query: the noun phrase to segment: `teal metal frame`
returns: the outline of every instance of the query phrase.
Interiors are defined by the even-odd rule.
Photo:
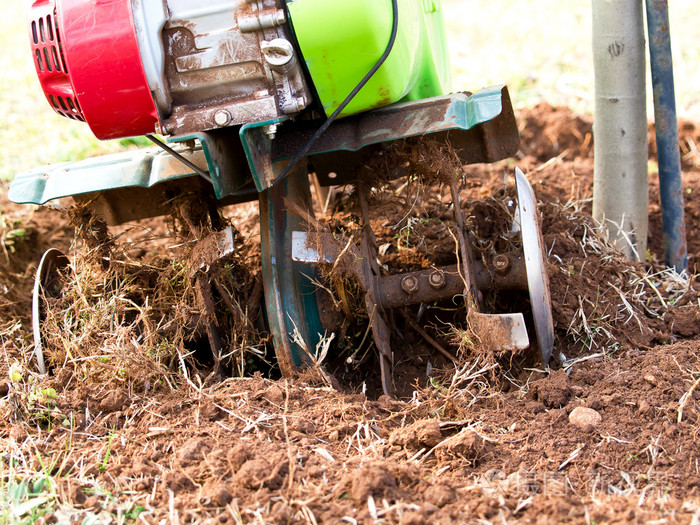
[[[499,127],[495,141],[499,148],[487,143],[490,137],[481,137],[485,142],[483,147],[471,148],[463,159],[465,163],[497,160],[512,154],[517,147],[518,136],[507,91],[503,86],[496,86],[473,94],[459,93],[389,106],[336,121],[309,152],[309,157],[323,157],[339,151],[356,152],[369,146],[427,134],[449,133],[455,149],[460,150],[460,136],[501,117],[507,125]],[[258,192],[270,188],[275,181],[273,163],[290,159],[315,129],[316,123],[307,121],[297,122],[282,118],[243,126],[236,130],[240,141],[228,130],[212,131],[174,138],[171,142],[198,140],[200,147],[183,154],[198,166],[209,172],[216,197],[220,199],[233,195],[252,180]],[[40,167],[19,175],[11,184],[8,196],[12,202],[43,204],[55,199],[89,193],[104,192],[120,188],[151,188],[160,183],[186,177],[197,177],[196,173],[165,152],[150,149],[125,152],[79,161]],[[277,126],[277,137],[271,141],[267,131],[271,125]],[[469,135],[464,143],[474,142]]]

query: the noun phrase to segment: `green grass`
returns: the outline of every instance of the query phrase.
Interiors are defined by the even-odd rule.
[[[61,117],[51,110],[41,90],[34,68],[30,53],[25,10],[26,1],[21,0],[9,0],[3,3],[3,20],[0,32],[0,47],[3,51],[0,55],[0,142],[4,150],[0,164],[0,180],[12,179],[16,173],[44,164],[73,160],[122,149],[118,141],[100,142],[91,133],[87,125]]]

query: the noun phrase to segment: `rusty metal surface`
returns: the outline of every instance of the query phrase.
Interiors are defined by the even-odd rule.
[[[339,266],[351,270],[365,288],[372,286],[370,280],[376,281],[377,293],[375,299],[382,308],[393,308],[448,299],[463,294],[465,286],[457,265],[452,265],[431,269],[385,276],[370,276],[365,272],[355,271],[362,262],[362,255],[355,245],[347,245],[347,239],[337,238],[330,234],[311,234],[295,230],[293,234],[292,249],[292,258],[299,262],[333,264],[342,256]],[[498,274],[493,264],[485,265],[480,260],[472,263],[476,286],[479,291],[528,290],[525,262],[522,254],[517,253],[501,254],[509,260],[509,270]],[[402,281],[408,277],[414,278],[418,285],[416,291],[410,294],[403,289]],[[430,276],[436,272],[442,273],[445,283],[440,289],[430,284]]]
[[[513,156],[517,152],[520,142],[519,134],[508,92],[505,88],[501,91],[502,97],[502,110],[495,118],[466,130],[439,131],[430,135],[431,139],[439,143],[449,143],[464,164],[483,163],[492,162]],[[310,156],[309,160],[323,185],[348,183],[354,179],[359,168],[372,158],[381,152],[385,145],[375,144],[364,147],[357,152],[337,151],[325,153],[317,153]],[[408,174],[406,169],[401,166],[395,166],[389,178],[398,178]],[[286,129],[286,124],[280,127],[280,133],[292,132],[296,130]],[[281,154],[282,145],[275,140],[275,148],[281,148],[276,152]],[[334,133],[332,125],[326,133]],[[329,178],[328,173],[333,173],[335,177]]]
[[[492,135],[517,140],[518,134],[507,87],[485,89],[476,93],[457,93],[389,106],[372,111],[344,118],[333,123],[311,148],[308,155],[340,150],[356,151],[370,145],[426,134],[437,134],[441,137],[446,137],[445,133],[452,132],[450,137],[455,138],[485,123],[496,121],[498,132]],[[319,127],[317,122],[301,122],[292,128],[281,127],[272,151],[273,159],[284,159],[293,157]],[[479,157],[475,162],[487,162],[483,158],[490,158],[499,155],[498,148],[488,147],[489,152]],[[499,159],[517,152],[517,142],[514,150],[509,141],[510,147],[502,146]],[[469,139],[461,142],[468,143],[473,141]]]
[[[231,225],[221,230],[212,232],[202,239],[198,240],[197,245],[203,247],[203,249],[194,248],[197,254],[196,264],[190,268],[191,277],[198,273],[202,272],[206,273],[222,259],[235,253],[234,229]]]
[[[450,178],[450,189],[453,201],[454,218],[458,228],[459,254],[458,260],[461,257],[461,265],[459,270],[464,282],[464,293],[468,310],[480,309],[480,301],[475,279],[473,262],[475,261],[470,243],[467,242],[466,223],[461,204],[460,193],[456,177]]]
[[[328,233],[292,232],[291,258],[298,262],[333,265],[338,275],[353,275],[365,290],[365,304],[379,353],[382,370],[382,385],[386,395],[391,395],[393,391],[391,380],[392,353],[390,343],[390,333],[386,313],[389,309],[450,299],[462,295],[469,301],[469,318],[485,337],[490,337],[494,345],[515,350],[526,348],[530,345],[522,313],[506,314],[489,314],[477,312],[476,303],[464,294],[467,285],[458,265],[454,265],[387,276],[380,275],[379,270],[371,264],[376,258],[372,232],[365,228],[359,247],[347,239]],[[477,296],[479,291],[494,290],[528,290],[527,271],[523,254],[517,253],[496,255],[487,266],[479,261],[467,260],[473,280],[472,295]],[[362,216],[368,215],[367,203],[359,189]],[[440,351],[445,351],[438,343],[428,341]]]
[[[194,176],[183,179],[178,179],[162,183],[150,188],[118,188],[110,190],[78,195],[73,197],[76,202],[88,205],[91,210],[101,217],[111,226],[145,218],[160,216],[168,212],[168,204],[175,195],[198,194],[207,194],[213,196],[211,186],[198,176]]]
[[[377,279],[381,273],[377,259],[377,252],[376,239],[370,224],[368,197],[368,190],[365,184],[360,182],[357,188],[358,200],[360,205],[362,224],[360,251],[364,264],[355,265],[359,273],[365,274],[362,281],[367,283],[365,298],[366,307],[370,322],[375,344],[379,352],[382,388],[385,395],[393,398],[394,392],[392,372],[394,362],[390,344],[390,330],[384,309],[379,303],[379,290]]]
[[[299,60],[294,50],[281,6],[276,0],[203,0],[195,4],[184,0],[167,0],[169,15],[163,30],[165,79],[164,86],[167,96],[158,98],[169,102],[168,108],[159,103],[163,133],[177,135],[253,122],[262,122],[284,115],[294,115],[306,107],[311,100]]]
[[[524,317],[522,313],[502,314],[489,314],[473,311],[468,314],[471,327],[480,339],[482,344],[489,348],[495,348],[506,350],[516,351],[525,349],[529,347],[530,343],[525,323]]]
[[[507,88],[487,88],[473,95],[459,93],[412,102],[403,103],[344,118],[333,123],[309,150],[308,157],[323,184],[336,184],[352,179],[359,167],[389,143],[417,136],[428,135],[439,143],[449,143],[464,163],[491,162],[513,155],[519,147],[519,136]],[[276,161],[287,161],[303,148],[319,127],[319,121],[272,121],[248,124],[241,127],[241,140],[249,159],[250,169],[260,192],[273,183],[269,180],[270,165]],[[267,141],[260,129],[270,124],[277,125],[274,141]],[[269,153],[269,157],[256,155],[257,147]],[[404,172],[398,166],[395,177],[401,176]],[[337,177],[329,182],[328,175],[332,171]]]

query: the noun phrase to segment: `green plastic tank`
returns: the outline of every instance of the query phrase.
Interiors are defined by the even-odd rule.
[[[393,18],[392,0],[294,0],[287,3],[292,25],[310,75],[326,115],[331,114],[377,62],[389,43]],[[398,0],[399,20],[397,37],[392,51],[387,60],[340,115],[344,116],[401,101],[416,100],[446,94],[449,90],[449,63],[440,0]]]

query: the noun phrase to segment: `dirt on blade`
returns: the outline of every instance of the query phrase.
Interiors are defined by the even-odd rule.
[[[181,206],[167,218],[110,230],[94,246],[87,240],[71,245],[72,227],[58,211],[17,206],[3,200],[0,321],[3,351],[0,361],[0,474],[23,513],[12,520],[58,522],[83,520],[212,523],[446,523],[651,522],[695,523],[700,517],[700,479],[696,444],[700,418],[700,299],[695,266],[700,260],[700,163],[697,126],[687,122],[680,127],[691,277],[677,275],[663,269],[657,176],[651,173],[649,254],[645,264],[630,264],[615,251],[590,216],[593,170],[591,121],[542,104],[519,114],[523,143],[517,159],[494,165],[465,168],[461,197],[470,233],[479,239],[477,253],[484,257],[511,244],[514,190],[503,179],[515,162],[527,173],[538,197],[552,294],[558,370],[542,371],[535,349],[501,354],[485,350],[460,314],[461,303],[423,313],[431,343],[406,320],[415,318],[417,306],[394,318],[405,343],[397,350],[395,381],[403,386],[398,401],[381,395],[375,350],[362,341],[368,319],[355,282],[327,283],[341,317],[347,309],[358,314],[357,324],[338,324],[336,352],[319,363],[339,389],[329,387],[324,374],[293,381],[278,379],[260,312],[257,206],[243,205],[226,210],[226,219],[236,227],[236,254],[208,269],[206,243],[218,244],[200,221],[188,221]],[[375,188],[369,195],[381,264],[390,269],[414,270],[456,262],[449,193],[434,168],[451,165],[448,157],[424,163],[425,174]],[[34,373],[29,306],[34,270],[42,252],[51,245],[68,252],[78,272],[64,284],[65,295],[55,301],[46,352],[52,371],[46,378]],[[359,234],[355,193],[339,189],[333,210],[313,228],[350,237]],[[213,357],[206,309],[213,306],[222,338],[222,355]],[[502,293],[489,299],[502,308],[522,309],[527,296]],[[194,291],[199,272],[206,272],[211,304]],[[456,355],[456,364],[435,349],[437,343]]]

